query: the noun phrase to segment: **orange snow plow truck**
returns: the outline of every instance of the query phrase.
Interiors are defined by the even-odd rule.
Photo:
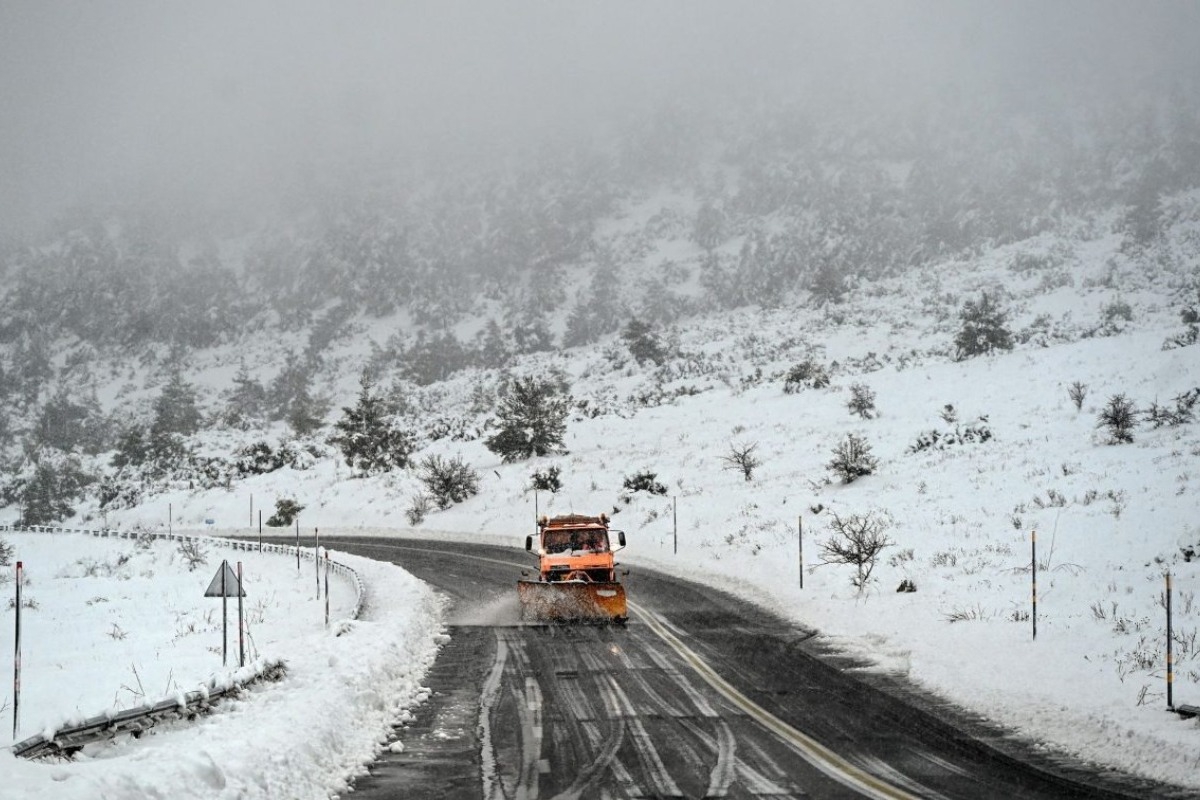
[[[539,560],[539,575],[537,579],[521,579],[517,585],[523,619],[543,621],[587,621],[624,623],[628,616],[625,589],[617,578],[613,553],[625,546],[625,531],[610,530],[608,515],[601,513],[598,517],[573,514],[540,518],[537,523],[538,534],[526,537],[526,550],[536,554]],[[619,538],[615,549],[610,538],[614,532]]]

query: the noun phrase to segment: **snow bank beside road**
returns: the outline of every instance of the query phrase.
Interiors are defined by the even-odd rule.
[[[5,774],[5,798],[138,798],[160,794],[166,786],[173,798],[324,798],[345,788],[347,779],[373,758],[401,711],[425,699],[421,680],[435,656],[441,629],[441,604],[428,588],[397,567],[339,553],[334,557],[357,570],[368,587],[369,607],[362,620],[333,622],[328,632],[320,625],[264,646],[262,656],[286,659],[289,674],[282,682],[255,687],[244,699],[224,701],[214,713],[189,724],[178,724],[135,740],[124,738],[88,747],[72,763],[28,763],[0,751],[0,773]],[[112,661],[128,672],[128,661],[155,662],[168,642],[133,639]],[[196,574],[180,570],[159,572],[155,583],[185,582],[191,596]],[[49,577],[38,586],[42,607],[37,613],[48,614]],[[287,586],[259,581],[259,593],[283,592]],[[97,696],[110,698],[117,688],[95,681]],[[114,576],[108,593],[118,595],[126,581]],[[112,674],[116,668],[94,663],[96,674]],[[21,551],[19,535],[6,536]],[[288,558],[276,555],[286,574]],[[103,610],[91,626],[103,625]],[[12,648],[9,636],[3,652]]]

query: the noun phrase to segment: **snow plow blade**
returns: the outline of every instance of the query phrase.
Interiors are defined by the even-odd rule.
[[[615,582],[594,582],[572,581],[551,582],[537,581],[518,581],[517,585],[523,618],[528,620],[547,621],[608,622],[624,623],[628,616],[625,590],[622,584]]]

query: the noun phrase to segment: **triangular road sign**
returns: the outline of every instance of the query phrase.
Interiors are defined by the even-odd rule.
[[[223,561],[205,592],[204,597],[231,597],[246,596],[244,588],[240,587],[237,577],[227,561]],[[223,572],[225,581],[224,594],[222,590],[222,576]]]

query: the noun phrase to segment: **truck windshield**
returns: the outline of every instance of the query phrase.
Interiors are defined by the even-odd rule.
[[[544,531],[543,536],[543,546],[546,552],[550,554],[569,552],[606,552],[608,548],[607,534],[603,531],[583,530],[573,531]]]

